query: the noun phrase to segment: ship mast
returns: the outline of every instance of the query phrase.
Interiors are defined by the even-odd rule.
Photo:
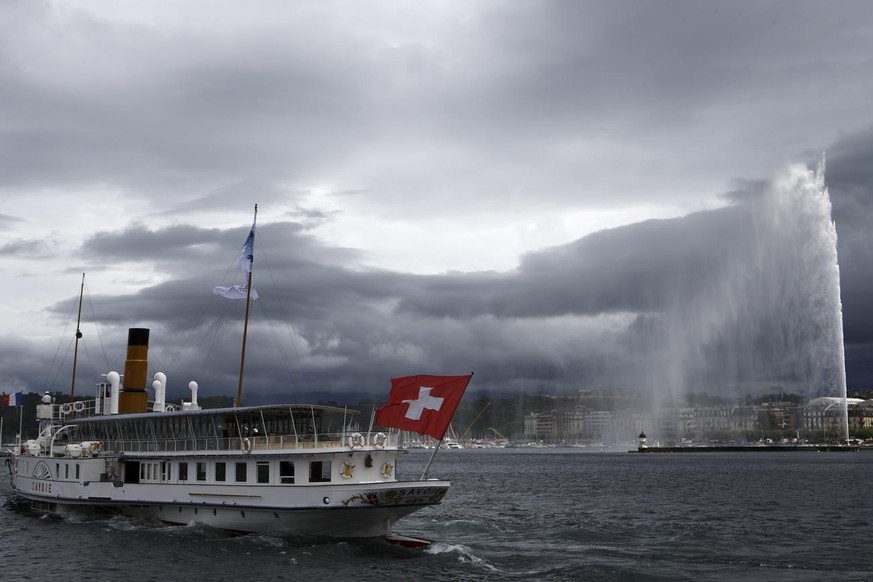
[[[72,376],[70,396],[71,403],[74,399],[75,389],[77,364],[78,344],[82,336],[80,329],[82,306],[84,289],[85,273],[83,273],[82,278],[78,308],[77,325],[75,337],[75,341]]]
[[[247,333],[251,301],[253,259],[254,239],[252,236],[252,256],[249,260],[248,265],[245,314],[239,373],[238,390],[236,404],[237,408],[242,406],[242,395],[245,361]],[[254,218],[251,233],[254,234],[257,216],[257,204],[255,204],[254,211]],[[247,245],[245,245],[243,252],[245,252]]]

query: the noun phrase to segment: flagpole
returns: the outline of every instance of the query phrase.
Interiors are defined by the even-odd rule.
[[[427,473],[434,459],[436,454],[439,450],[444,440],[444,435],[439,441],[436,446],[434,451],[431,456],[423,472],[420,480],[426,480]]]
[[[241,353],[237,400],[236,401],[236,407],[242,407],[242,394],[244,373],[246,348],[247,333],[250,309],[251,299],[253,259],[249,266],[247,281],[245,317],[244,322],[244,329]],[[252,228],[252,232],[254,232],[257,216],[257,204],[255,204],[254,211],[254,219]],[[254,247],[254,239],[252,242],[252,250]]]
[[[19,428],[17,448],[20,454],[21,448],[22,437],[23,427],[23,401],[19,408]]]
[[[80,289],[80,295],[78,308],[77,327],[75,337],[76,337],[75,341],[73,365],[72,380],[71,384],[70,401],[72,402],[74,398],[77,364],[78,344],[82,334],[80,330],[81,316],[84,289],[85,273],[82,276],[82,281]]]

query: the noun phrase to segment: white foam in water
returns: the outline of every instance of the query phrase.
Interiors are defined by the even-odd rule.
[[[435,523],[438,526],[446,529],[450,529],[458,527],[464,529],[484,530],[493,529],[497,529],[493,524],[489,524],[480,520],[466,519],[454,519]]]
[[[423,552],[434,555],[448,553],[457,553],[459,562],[464,563],[468,563],[492,572],[497,573],[502,571],[485,560],[474,555],[472,551],[469,547],[459,544],[435,543],[425,549]]]

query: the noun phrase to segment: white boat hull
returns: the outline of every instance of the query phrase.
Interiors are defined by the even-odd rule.
[[[13,489],[16,494],[33,502],[33,509],[59,513],[84,509],[102,509],[121,514],[183,525],[193,522],[236,532],[248,533],[253,532],[350,538],[388,536],[394,522],[424,507],[438,503],[449,489],[449,482],[436,480],[363,484],[347,484],[251,487],[244,493],[237,487],[228,486],[224,492],[218,486],[202,487],[183,485],[127,484],[104,482],[72,483],[16,476],[13,481]]]
[[[25,455],[15,459],[12,488],[17,495],[31,501],[34,509],[47,512],[63,513],[80,509],[100,509],[120,514],[160,520],[172,524],[200,523],[235,532],[254,532],[351,538],[391,535],[392,525],[401,518],[424,507],[439,503],[450,487],[449,481],[334,481],[325,483],[275,484],[225,484],[188,482],[182,483],[129,483],[106,481],[101,472],[105,471],[106,461],[102,458],[77,458],[29,457]],[[80,480],[58,477],[74,474],[79,471]]]

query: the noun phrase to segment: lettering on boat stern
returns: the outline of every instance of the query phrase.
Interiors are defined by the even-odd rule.
[[[31,483],[31,490],[35,492],[52,494],[52,483],[49,481],[52,476],[51,471],[48,465],[45,461],[40,460],[35,466],[31,475],[34,480]]]
[[[376,505],[395,505],[428,504],[438,503],[444,496],[449,488],[445,487],[410,487],[411,488],[369,492],[354,495],[348,499],[342,500],[342,504],[347,506],[351,504]]]

